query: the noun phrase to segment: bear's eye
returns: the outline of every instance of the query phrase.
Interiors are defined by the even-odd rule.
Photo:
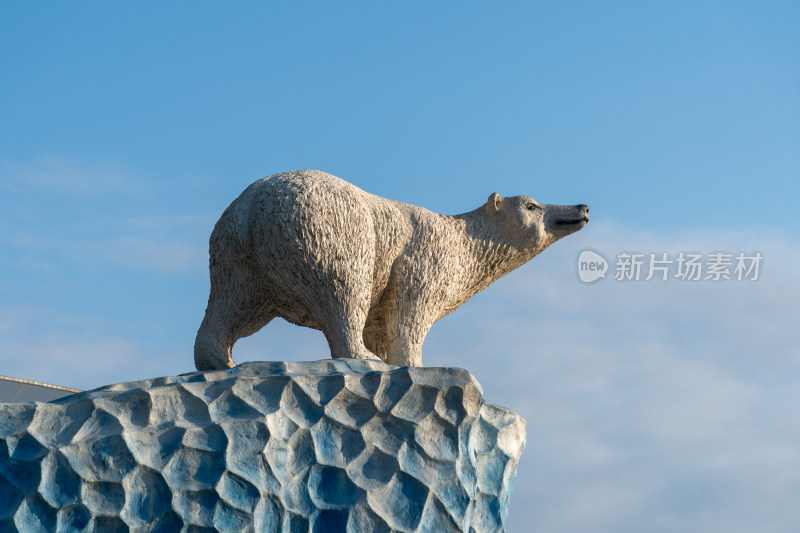
[[[537,205],[533,203],[529,203],[526,207],[527,209],[532,211],[537,209],[538,206]]]

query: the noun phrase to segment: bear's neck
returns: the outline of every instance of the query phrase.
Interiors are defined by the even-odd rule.
[[[521,266],[540,253],[544,249],[525,248],[498,235],[493,225],[488,224],[483,214],[478,211],[452,217],[457,220],[470,264],[475,266],[465,273],[464,285],[469,298],[503,276]]]

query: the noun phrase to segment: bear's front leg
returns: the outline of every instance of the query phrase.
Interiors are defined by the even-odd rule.
[[[363,333],[366,320],[369,302],[370,288],[367,284],[354,284],[345,290],[337,291],[342,297],[319,298],[318,303],[322,304],[312,311],[320,327],[328,342],[332,358],[378,359],[376,355],[369,351],[364,344]]]
[[[387,363],[396,366],[405,366],[422,367],[422,349],[425,338],[435,320],[431,318],[432,313],[428,310],[422,309],[417,305],[407,305],[400,308],[389,317],[388,329],[389,333],[387,347]],[[403,307],[405,312],[400,312]]]

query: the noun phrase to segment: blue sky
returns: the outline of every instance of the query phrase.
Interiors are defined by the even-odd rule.
[[[788,532],[797,530],[800,519],[794,496],[800,489],[800,432],[794,428],[799,409],[800,354],[796,324],[800,285],[794,272],[800,258],[795,207],[800,169],[800,5],[794,2],[593,2],[289,3],[13,4],[0,4],[0,364],[0,373],[84,388],[193,370],[191,346],[207,300],[207,238],[220,213],[251,181],[280,171],[313,167],[339,176],[370,192],[450,214],[473,210],[494,190],[503,195],[527,194],[547,203],[588,203],[593,217],[589,226],[489,288],[432,329],[425,346],[425,364],[467,367],[479,378],[489,401],[513,408],[528,419],[529,438],[511,504],[509,531],[565,532]],[[754,282],[579,282],[575,274],[577,253],[588,246],[612,260],[622,250],[658,253],[762,252],[762,278]],[[276,322],[236,346],[236,359],[322,359],[329,352],[321,334]]]

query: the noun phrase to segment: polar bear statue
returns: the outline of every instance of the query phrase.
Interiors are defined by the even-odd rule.
[[[555,241],[583,228],[590,218],[588,205],[545,205],[525,196],[502,198],[495,192],[478,209],[456,216],[440,215],[425,209],[372,195],[334,176],[312,169],[276,174],[253,183],[223,212],[210,237],[210,295],[206,312],[196,338],[194,354],[198,371],[235,367],[230,351],[237,340],[256,332],[276,317],[324,332],[333,358],[377,358],[397,366],[422,366],[422,344],[430,327],[497,279],[526,263]]]

